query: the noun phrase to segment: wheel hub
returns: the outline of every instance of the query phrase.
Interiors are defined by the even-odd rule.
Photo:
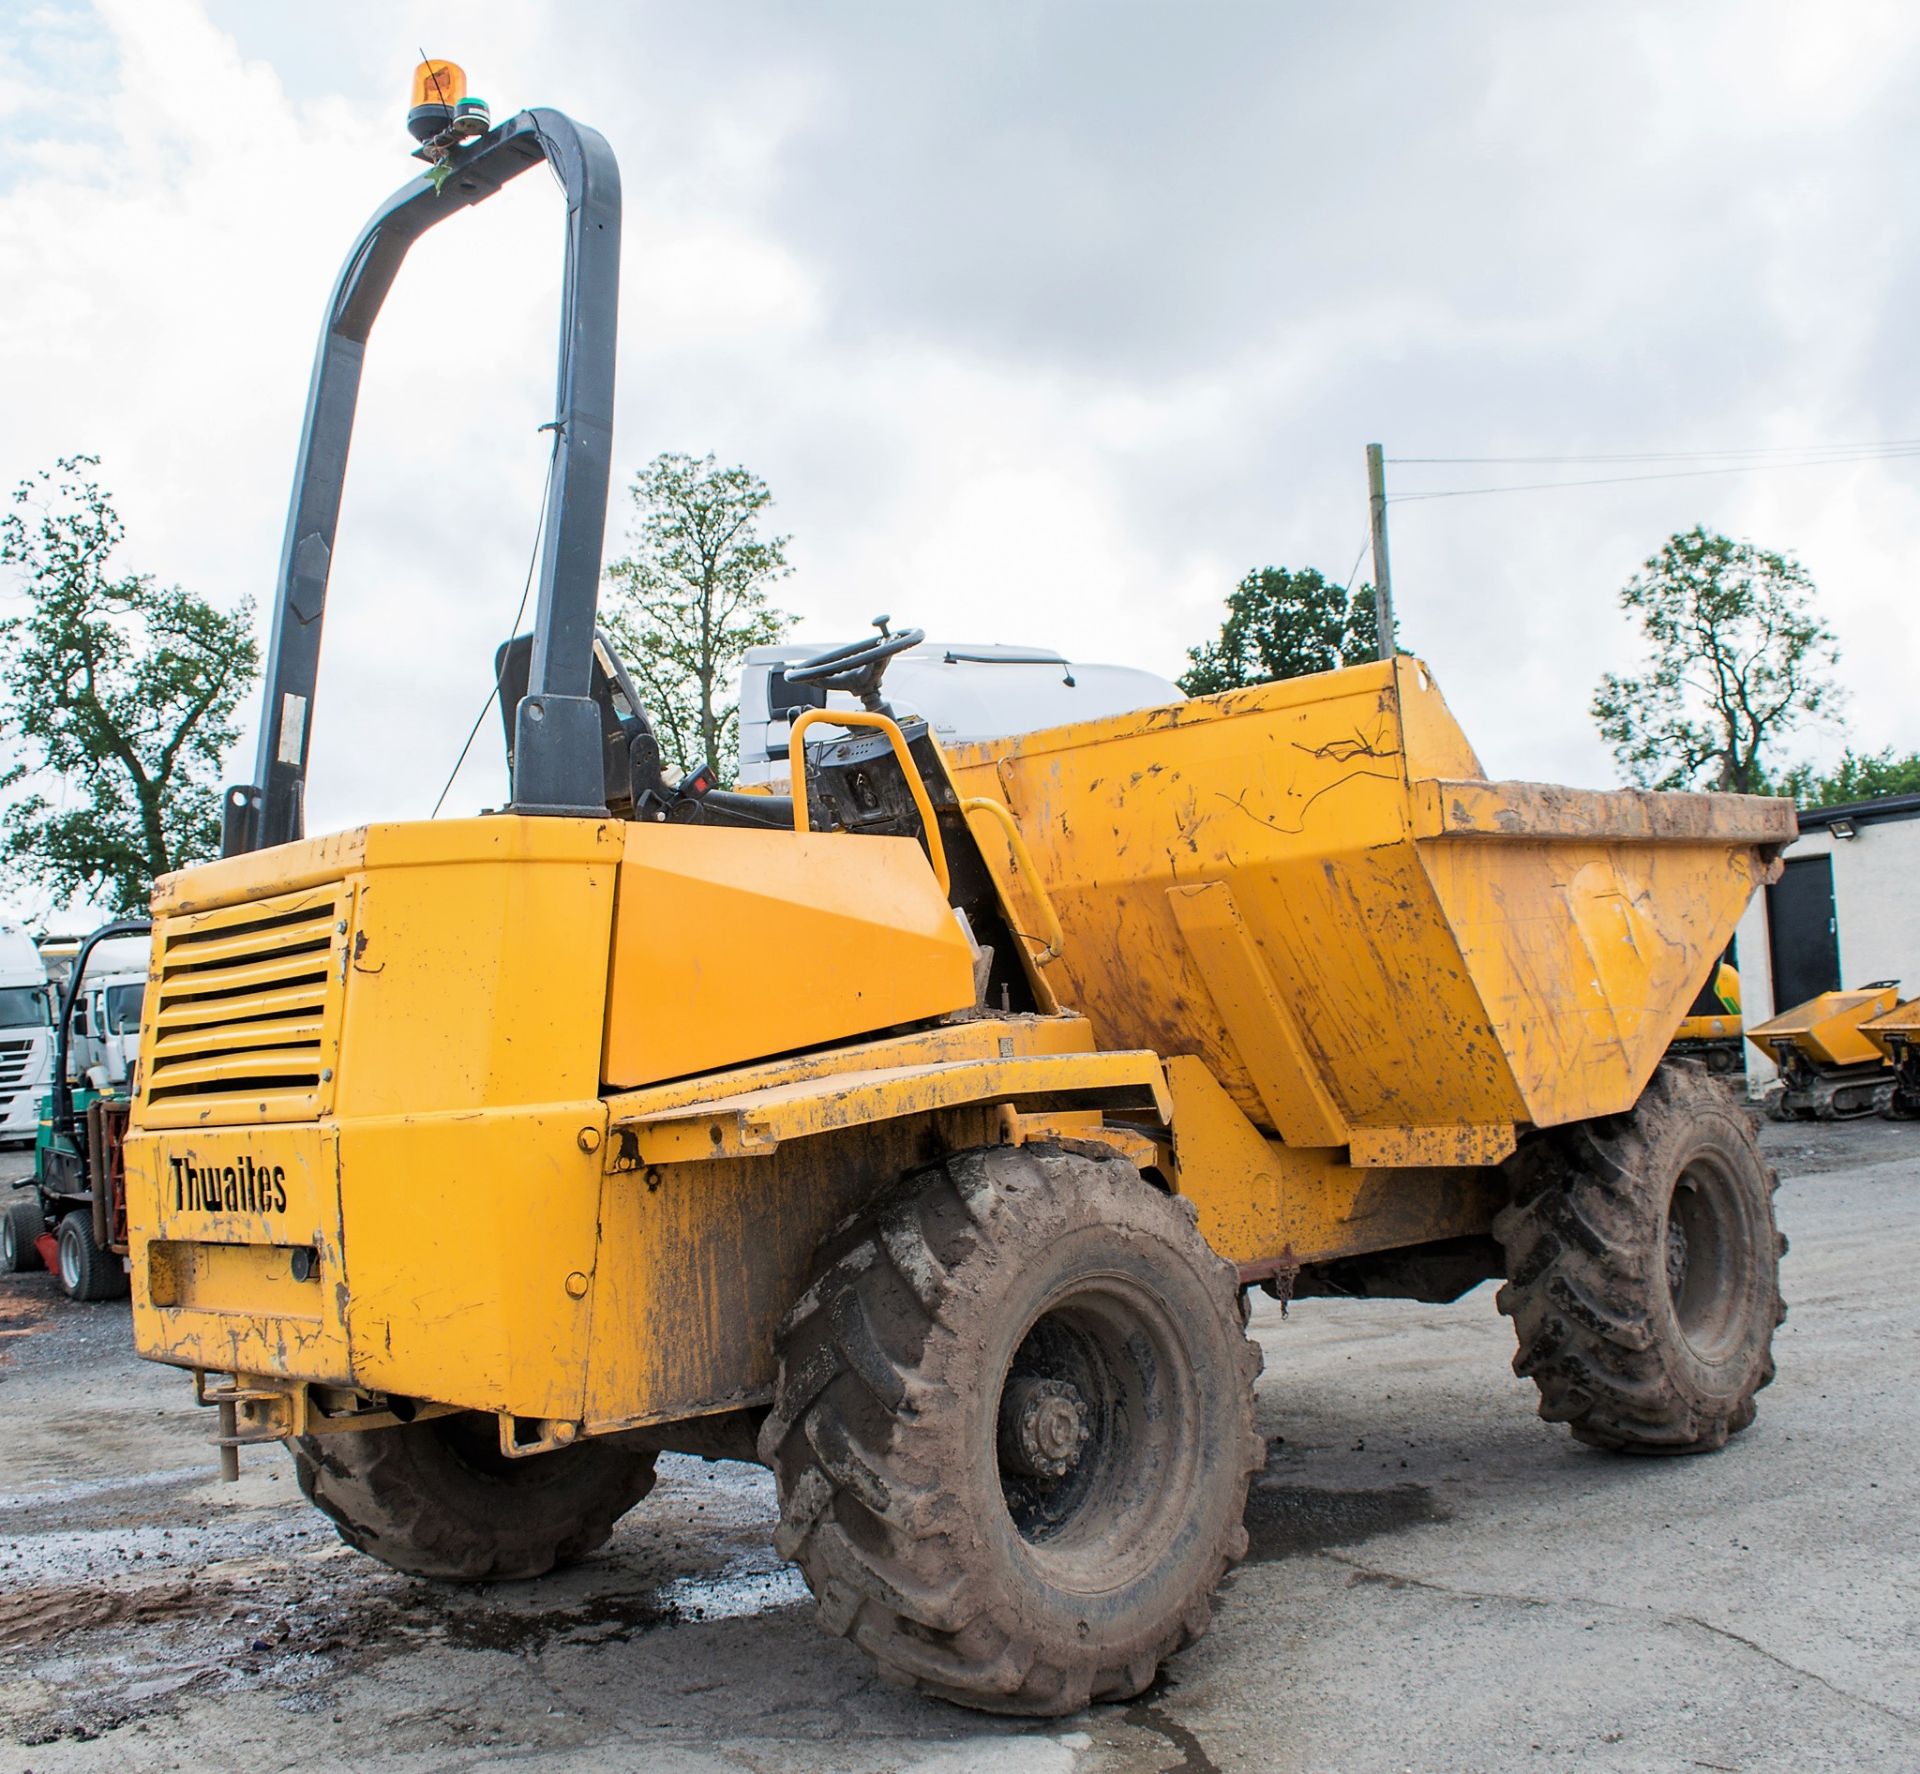
[[[1071,1472],[1091,1434],[1090,1416],[1080,1390],[1069,1381],[1018,1376],[1008,1381],[1001,1398],[999,1444],[1002,1463],[1011,1470],[1033,1477],[1058,1480]]]

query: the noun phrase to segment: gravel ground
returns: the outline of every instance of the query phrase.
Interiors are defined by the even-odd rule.
[[[71,1306],[42,1274],[0,1279],[0,1773],[166,1769],[604,1769],[1060,1774],[1238,1771],[1920,1769],[1920,1414],[1920,1125],[1869,1123],[1765,1131],[1781,1173],[1790,1314],[1758,1423],[1722,1454],[1688,1461],[1625,1461],[1583,1450],[1536,1418],[1488,1287],[1447,1309],[1386,1302],[1261,1305],[1253,1320],[1268,1359],[1258,1398],[1271,1459],[1248,1508],[1254,1552],[1220,1599],[1213,1629],[1143,1701],[1037,1727],[985,1719],[885,1689],[851,1648],[818,1634],[798,1579],[771,1554],[771,1481],[755,1470],[671,1458],[662,1485],[588,1567],[536,1584],[454,1592],[399,1576],[343,1547],[300,1499],[284,1454],[252,1454],[238,1486],[220,1486],[186,1378],[131,1357],[125,1305]]]

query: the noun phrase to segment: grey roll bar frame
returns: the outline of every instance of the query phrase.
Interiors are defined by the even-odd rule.
[[[603,136],[552,109],[524,110],[449,157],[443,183],[417,177],[388,198],[362,230],[336,281],[313,368],[277,582],[254,784],[228,788],[223,805],[223,855],[244,853],[304,837],[304,789],[326,595],[367,339],[409,249],[432,226],[485,199],[533,165],[550,164],[566,192],[567,226],[553,467],[548,492],[528,688],[516,712],[511,812],[536,815],[605,816],[601,715],[591,695],[592,654],[610,477],[619,277],[621,199],[617,162]]]

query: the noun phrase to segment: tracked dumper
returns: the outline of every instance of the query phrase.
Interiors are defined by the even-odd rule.
[[[1771,1177],[1744,1118],[1702,1071],[1660,1063],[1688,1003],[1795,824],[1784,801],[1588,792],[1487,780],[1426,671],[1410,657],[953,752],[882,695],[886,660],[919,637],[885,632],[788,670],[864,705],[795,721],[792,800],[666,778],[644,707],[594,621],[609,455],[618,186],[604,142],[556,112],[532,112],[450,152],[442,194],[417,180],[376,214],[335,294],[316,374],[283,562],[257,782],[228,793],[228,857],[162,881],[127,1173],[138,1347],[194,1373],[230,1464],[245,1444],[285,1440],[306,1493],[362,1551],[427,1578],[528,1578],[591,1553],[646,1494],[661,1450],[765,1462],[778,1480],[778,1549],[801,1566],[826,1629],[856,1641],[890,1678],[974,1707],[1046,1715],[1137,1693],[1206,1626],[1217,1582],[1244,1550],[1247,1484],[1262,1464],[1245,1293],[1453,1298],[1495,1277],[1543,1413],[1598,1449],[1711,1451],[1751,1422],[1780,1308]],[[544,157],[569,189],[567,314],[549,534],[534,634],[500,655],[514,798],[498,815],[304,836],[300,811],[323,605],[362,344],[407,241]]]
[[[1750,1029],[1747,1039],[1778,1066],[1780,1077],[1764,1097],[1767,1113],[1776,1120],[1844,1120],[1873,1115],[1891,1108],[1897,1084],[1893,1043],[1876,1029],[1883,1020],[1890,1031],[1900,1027],[1897,981],[1877,981],[1857,989],[1825,991]]]

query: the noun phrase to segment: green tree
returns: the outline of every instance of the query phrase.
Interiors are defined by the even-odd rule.
[[[780,640],[792,618],[769,603],[770,588],[791,572],[785,553],[788,536],[761,536],[758,524],[773,502],[766,484],[744,467],[718,468],[714,459],[664,452],[637,475],[630,493],[639,521],[626,555],[608,568],[614,594],[606,610],[607,625],[645,700],[664,754],[685,769],[710,761],[723,781],[731,781],[737,747],[735,673],[748,649]]]
[[[0,623],[0,734],[13,743],[15,756],[0,778],[11,798],[0,809],[0,850],[27,876],[60,897],[102,901],[121,914],[143,911],[156,876],[217,854],[220,824],[219,763],[237,735],[233,712],[258,672],[258,655],[248,603],[228,614],[179,587],[160,588],[149,575],[117,571],[111,558],[126,534],[109,496],[92,477],[98,458],[69,456],[20,484],[0,528],[0,561],[18,570],[29,612]]]
[[[1848,748],[1832,771],[1820,775],[1807,765],[1797,766],[1780,779],[1779,792],[1791,796],[1800,806],[1811,809],[1849,804],[1894,795],[1920,793],[1920,751],[1897,756],[1891,747],[1877,753],[1857,754]]]
[[[1218,639],[1189,650],[1190,668],[1177,680],[1184,693],[1197,696],[1364,663],[1379,656],[1373,588],[1363,585],[1351,595],[1312,568],[1296,571],[1270,566],[1248,572],[1227,600],[1227,616]]]
[[[1814,612],[1816,589],[1808,572],[1792,556],[1768,551],[1698,527],[1672,536],[1620,592],[1621,606],[1637,618],[1650,658],[1637,676],[1604,675],[1589,707],[1625,775],[1642,786],[1664,789],[1699,787],[1757,793],[1769,789],[1769,750],[1798,728],[1838,707],[1842,694],[1830,675],[1838,660],[1835,637]]]

